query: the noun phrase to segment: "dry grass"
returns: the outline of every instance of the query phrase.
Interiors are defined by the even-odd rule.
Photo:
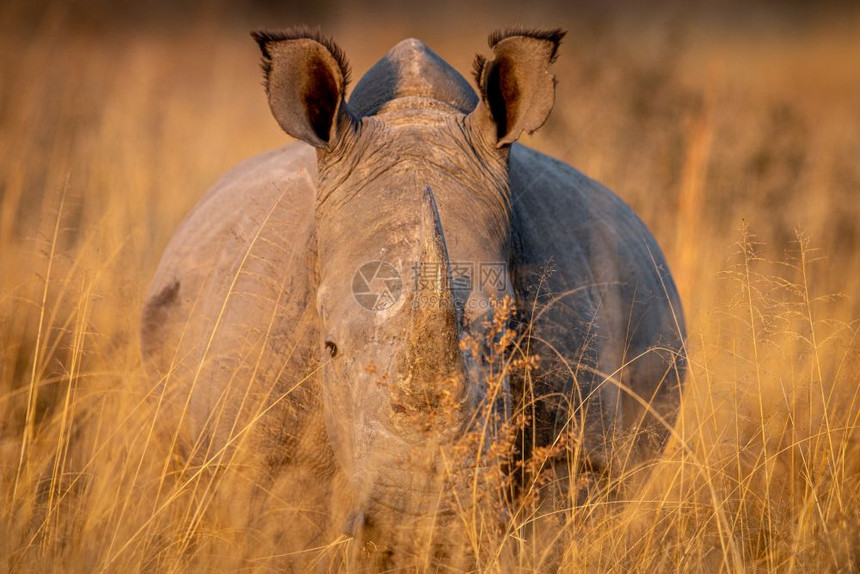
[[[632,469],[548,524],[518,510],[503,532],[491,531],[477,513],[461,513],[467,548],[482,570],[541,569],[559,560],[570,571],[855,571],[860,569],[860,375],[860,225],[860,17],[846,10],[835,14],[775,13],[762,9],[712,11],[665,7],[636,15],[535,7],[525,24],[563,25],[571,30],[556,71],[560,80],[556,108],[547,126],[527,143],[560,157],[613,188],[639,212],[664,247],[687,306],[690,366],[684,408],[669,449],[650,474]],[[105,18],[109,3],[86,9],[11,3],[0,8],[0,526],[0,570],[269,570],[300,556],[311,564],[336,570],[360,567],[363,553],[343,537],[293,556],[275,543],[287,502],[276,497],[250,513],[241,499],[225,505],[212,492],[241,490],[242,472],[213,481],[192,470],[178,477],[146,414],[148,384],[140,364],[137,329],[145,286],[174,227],[216,176],[241,159],[286,141],[267,111],[248,28],[294,21],[262,10],[237,11],[221,3],[172,11],[133,9],[130,17]],[[512,4],[451,18],[451,7],[409,13],[362,4],[301,15],[335,34],[359,72],[403,36],[419,35],[460,70],[467,71],[474,51],[485,51],[481,30],[524,18]],[[426,570],[432,556],[418,554],[404,568]]]

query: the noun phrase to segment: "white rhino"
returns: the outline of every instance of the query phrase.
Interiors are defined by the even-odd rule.
[[[528,415],[514,457],[527,457],[532,448],[577,435],[582,471],[599,474],[634,457],[640,461],[659,452],[678,409],[685,364],[683,319],[678,294],[661,251],[639,218],[613,193],[566,164],[514,142],[524,132],[532,133],[544,123],[554,103],[555,79],[549,72],[564,32],[512,29],[491,34],[492,59],[475,59],[476,94],[464,78],[419,40],[402,40],[363,76],[346,102],[349,68],[337,45],[305,29],[253,34],[261,49],[270,109],[281,127],[299,142],[248,159],[221,178],[188,216],[171,241],[154,277],[143,317],[143,351],[152,373],[163,384],[160,421],[177,436],[183,456],[222,466],[242,447],[274,476],[293,465],[304,465],[320,485],[338,473],[347,479],[351,510],[344,526],[371,539],[406,517],[430,511],[427,501],[440,487],[437,450],[482,422],[491,442],[514,412]],[[529,378],[511,372],[489,374],[493,308],[507,295],[519,311],[504,319],[518,337],[518,351],[541,358]],[[439,412],[440,397],[454,398],[456,416]]]

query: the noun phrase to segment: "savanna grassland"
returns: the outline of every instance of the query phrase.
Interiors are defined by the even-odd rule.
[[[104,3],[5,2],[0,8],[0,571],[270,571],[290,560],[279,547],[277,499],[251,523],[218,506],[212,488],[230,493],[239,483],[174,479],[169,449],[154,435],[139,347],[140,312],[149,279],[175,227],[215,178],[240,160],[288,141],[268,112],[250,29],[308,23],[336,37],[358,76],[400,39],[418,36],[465,75],[490,30],[513,23],[568,29],[556,69],[557,103],[546,126],[523,142],[564,160],[613,189],[637,211],[663,246],[681,292],[687,314],[689,366],[683,410],[665,455],[647,469],[630,469],[544,530],[529,529],[529,513],[512,513],[505,531],[490,535],[464,517],[464,541],[480,571],[543,570],[559,562],[566,571],[847,572],[860,570],[860,11],[846,7],[657,5],[604,8],[588,5],[482,2],[467,10],[452,3],[407,9],[394,2],[319,3],[311,7],[220,2],[147,5]],[[363,551],[342,536],[305,552],[305,563],[332,570],[360,570]],[[405,570],[430,570],[433,557],[418,555],[400,567]]]

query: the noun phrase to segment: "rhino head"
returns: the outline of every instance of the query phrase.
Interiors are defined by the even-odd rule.
[[[438,450],[471,428],[480,427],[492,435],[509,414],[512,399],[506,379],[488,375],[482,352],[465,351],[467,341],[483,344],[490,339],[492,301],[513,295],[510,273],[512,233],[508,164],[510,145],[524,132],[532,132],[544,123],[553,105],[555,78],[548,72],[564,32],[510,31],[491,35],[492,59],[476,58],[475,68],[478,96],[461,76],[420,41],[412,39],[399,43],[362,78],[346,103],[349,68],[343,53],[334,43],[306,30],[253,33],[261,49],[269,104],[277,123],[290,135],[317,148],[319,180],[315,210],[318,274],[316,296],[323,361],[321,370],[327,431],[338,462],[351,481],[355,503],[350,524],[367,532],[415,516],[439,511],[439,493],[446,472]],[[453,267],[465,267],[465,275],[452,274]]]

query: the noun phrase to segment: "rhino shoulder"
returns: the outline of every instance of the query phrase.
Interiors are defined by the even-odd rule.
[[[548,155],[519,144],[514,144],[511,151],[510,162],[511,187],[513,202],[522,209],[571,218],[580,223],[599,221],[646,231],[645,226],[628,205],[618,195],[568,164]]]
[[[567,164],[540,152],[515,144],[512,148],[510,163],[511,192],[515,219],[520,234],[539,233],[556,248],[569,249],[574,246],[590,252],[593,260],[595,247],[612,247],[611,253],[600,250],[600,255],[613,259],[616,263],[622,260],[637,260],[641,263],[643,255],[650,253],[658,264],[665,265],[663,254],[647,227],[625,201],[609,189]]]
[[[237,193],[243,195],[272,194],[285,189],[289,192],[303,192],[301,185],[306,180],[315,189],[318,180],[317,173],[317,157],[314,148],[304,143],[298,142],[265,151],[242,161],[230,169],[217,179],[191,211],[187,219],[191,219],[197,212],[205,208],[210,201],[230,199]]]
[[[674,338],[683,331],[679,296],[663,253],[645,224],[619,196],[569,165],[540,152],[515,144],[510,155],[510,175],[515,238],[521,259],[536,269],[550,263],[554,276],[550,281],[558,290],[578,288],[587,281],[595,285],[595,298],[602,301],[603,314],[609,323],[629,319],[631,307],[636,300],[636,313],[654,324],[642,338],[646,342],[657,331],[664,330]],[[616,310],[620,317],[611,317]]]
[[[298,290],[306,283],[307,267],[304,263],[313,228],[313,211],[317,182],[315,150],[304,144],[293,144],[260,154],[242,162],[218,179],[182,222],[165,250],[149,288],[141,320],[142,351],[148,360],[157,362],[160,355],[173,353],[183,330],[204,325],[208,319],[207,301],[223,300],[223,292],[240,271],[248,271],[247,276],[257,272],[253,267],[264,266],[266,274],[271,269],[289,270],[294,277],[292,282]],[[272,288],[260,284],[247,287],[267,296]]]

